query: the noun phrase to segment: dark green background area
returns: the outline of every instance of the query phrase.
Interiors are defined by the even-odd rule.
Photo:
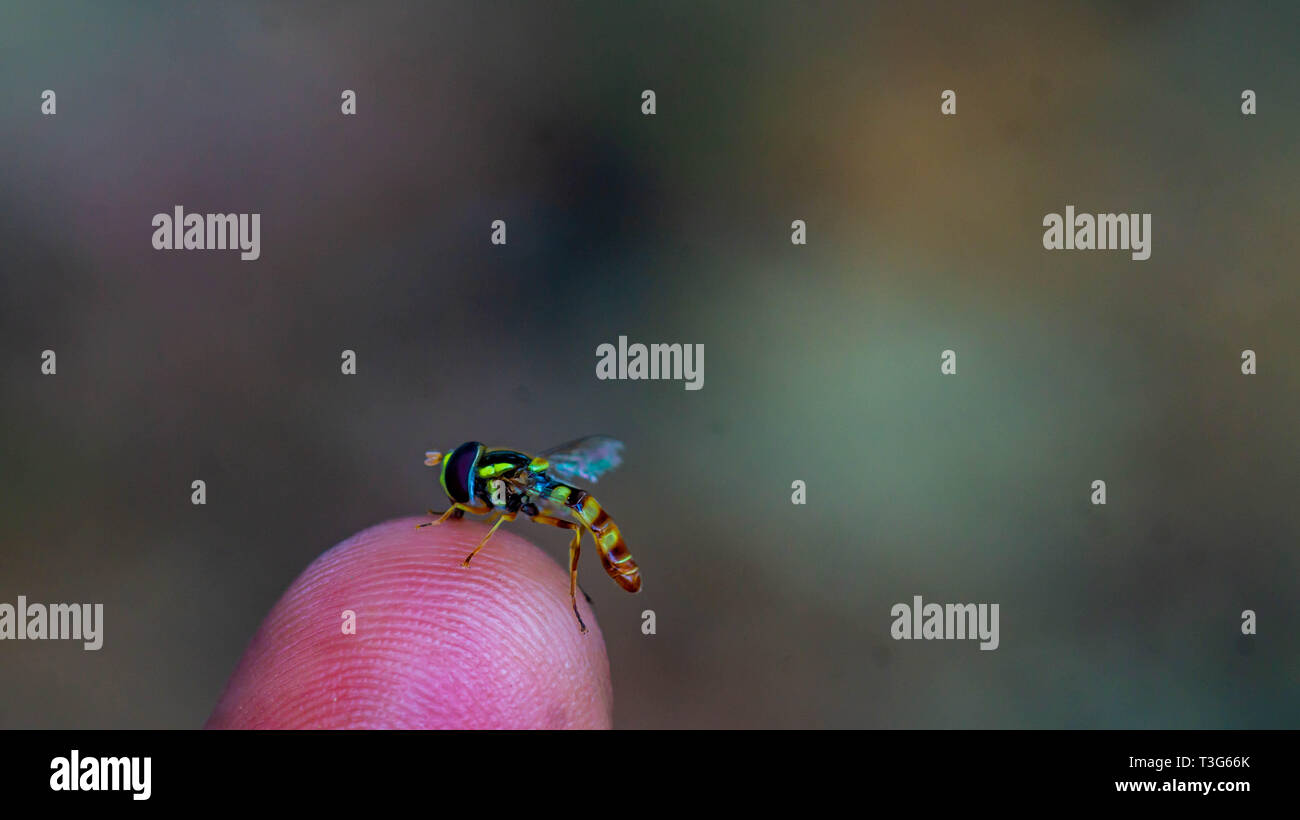
[[[588,555],[581,569],[609,646],[619,727],[1300,727],[1300,617],[1297,613],[1300,359],[1296,215],[1300,16],[1294,4],[788,4],[89,4],[21,2],[0,6],[0,600],[105,603],[105,649],[91,654],[72,642],[0,643],[0,727],[192,727],[201,725],[263,614],[314,556],[360,528],[440,503],[422,452],[475,439],[532,450],[596,431],[624,439],[627,465],[598,487],[644,572],[642,595],[623,594]],[[180,203],[189,210],[262,213],[262,259],[243,263],[234,252],[154,252],[150,219]],[[1000,603],[1001,645],[890,640],[890,607],[920,594],[928,601]],[[1043,251],[1041,218],[1072,204],[1080,211],[1153,213],[1153,253]],[[595,348],[616,339],[704,344],[705,386],[595,379]],[[563,557],[567,535],[520,523],[513,527]],[[958,375],[939,376],[939,352],[957,350]],[[359,375],[339,375],[341,350],[358,351]],[[939,116],[940,92],[957,90],[958,116]],[[488,225],[507,219],[510,244],[491,246]],[[1239,374],[1242,349],[1258,351],[1259,375]],[[358,116],[338,112],[343,88],[358,91]],[[809,245],[790,245],[791,220],[807,220]],[[43,349],[58,351],[58,376],[39,375]],[[1240,612],[1258,612],[1259,635],[1240,636]],[[208,481],[208,506],[189,504],[193,479]],[[1258,92],[1258,116],[1239,113],[1243,88]],[[1092,480],[1107,480],[1109,504],[1089,504]],[[44,88],[58,92],[57,116],[39,114]],[[808,505],[790,504],[792,480],[808,482]],[[655,609],[659,634],[642,636],[639,614]],[[645,88],[658,92],[658,115],[640,115]]]

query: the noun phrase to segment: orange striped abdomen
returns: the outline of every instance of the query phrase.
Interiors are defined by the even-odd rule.
[[[586,492],[576,488],[568,488],[569,492],[564,502],[576,518],[586,526],[594,538],[604,568],[613,580],[629,592],[637,592],[641,584],[638,568],[616,524],[595,498]]]

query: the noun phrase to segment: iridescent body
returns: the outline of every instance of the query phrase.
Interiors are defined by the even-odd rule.
[[[582,532],[590,533],[607,573],[628,592],[638,592],[641,583],[637,567],[614,521],[590,493],[566,482],[577,478],[595,482],[601,474],[621,464],[621,443],[606,436],[591,436],[554,448],[538,456],[507,449],[491,449],[478,442],[466,442],[447,454],[435,451],[426,452],[426,466],[441,466],[440,483],[452,505],[436,520],[420,526],[436,525],[469,512],[482,515],[497,513],[497,519],[485,537],[461,564],[466,567],[504,521],[512,521],[521,513],[536,522],[574,531],[570,547],[570,594],[573,611],[582,632],[587,631],[576,606],[577,570]]]

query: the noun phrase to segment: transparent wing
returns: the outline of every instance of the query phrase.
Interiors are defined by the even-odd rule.
[[[600,476],[622,463],[621,452],[623,448],[623,443],[609,436],[589,436],[546,450],[541,455],[551,463],[548,471],[561,479],[579,479],[596,483]]]

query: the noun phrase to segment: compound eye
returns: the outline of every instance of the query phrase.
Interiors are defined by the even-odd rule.
[[[445,459],[443,475],[443,485],[450,498],[461,503],[467,503],[471,500],[473,481],[473,471],[483,445],[476,442],[467,442],[456,449],[450,456]]]

